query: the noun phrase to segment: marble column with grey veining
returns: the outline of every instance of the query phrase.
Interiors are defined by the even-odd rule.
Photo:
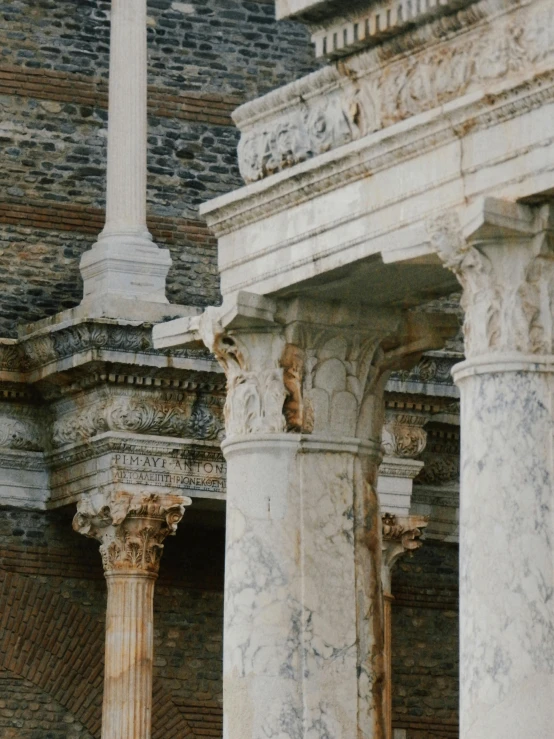
[[[152,714],[153,624],[153,605],[154,589],[165,537],[174,533],[190,499],[174,495],[134,495],[123,492],[86,498],[79,503],[73,526],[76,531],[101,541],[100,551],[104,567],[108,592],[106,622],[105,668],[102,720],[102,739],[150,739]]]
[[[281,739],[384,739],[384,612],[381,573],[381,522],[376,485],[384,414],[383,397],[387,372],[399,358],[404,361],[428,342],[437,347],[443,338],[427,325],[430,319],[419,314],[417,326],[402,313],[373,314],[346,307],[300,300],[289,303],[240,293],[233,304],[209,310],[201,317],[157,327],[154,335],[160,346],[172,341],[180,345],[202,338],[223,366],[227,376],[226,439],[222,446],[227,462],[227,527],[224,632],[224,739],[266,738]]]
[[[83,255],[80,266],[84,284],[83,306],[110,308],[110,303],[127,299],[166,304],[165,281],[171,262],[168,250],[159,249],[153,242],[146,224],[147,155],[147,0],[112,0],[110,12],[111,24],[109,86],[106,216],[105,227],[93,247]]]
[[[554,296],[554,221],[548,206],[534,208],[488,199],[472,207],[461,219],[448,215],[430,224],[431,237],[447,266],[455,272],[462,284],[465,315],[466,361],[456,367],[453,375],[461,391],[460,596],[461,646],[461,739],[511,739],[552,737],[554,722],[554,404],[553,300]]]

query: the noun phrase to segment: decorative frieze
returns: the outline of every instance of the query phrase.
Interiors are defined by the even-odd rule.
[[[352,57],[334,67],[328,67],[238,109],[233,116],[242,133],[239,149],[239,167],[246,182],[254,181],[456,99],[513,76],[516,81],[527,75],[538,80],[551,71],[554,54],[554,9],[548,0],[525,1],[511,8],[492,0],[482,0],[466,9],[405,34],[402,43],[395,40],[378,48]],[[403,44],[411,53],[404,53]]]
[[[111,431],[208,440],[220,440],[223,436],[223,421],[219,414],[219,404],[206,406],[196,393],[180,393],[178,397],[167,396],[155,388],[150,391],[137,389],[133,391],[116,387],[108,392],[103,388],[96,392],[82,394],[75,400],[67,401],[55,407],[59,415],[51,426],[51,442],[53,447],[88,440],[101,433]]]

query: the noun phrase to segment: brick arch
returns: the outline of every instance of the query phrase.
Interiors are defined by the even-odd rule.
[[[103,684],[104,646],[104,625],[98,622],[82,609],[35,579],[0,569],[0,666],[34,683],[72,714],[95,737],[100,737]],[[180,739],[194,736],[190,726],[167,692],[159,682],[154,685],[152,720],[152,739]]]

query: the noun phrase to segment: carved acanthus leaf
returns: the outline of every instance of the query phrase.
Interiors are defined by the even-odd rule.
[[[223,436],[223,423],[212,410],[198,402],[192,406],[152,396],[115,395],[101,400],[84,409],[78,408],[64,414],[53,423],[51,440],[54,447],[87,440],[101,433],[113,431],[208,440],[220,440]]]
[[[191,503],[190,499],[183,496],[154,494],[135,496],[125,493],[118,493],[109,498],[83,499],[79,504],[73,523],[74,530],[88,537],[97,539],[101,542],[100,551],[106,574],[120,572],[157,574],[166,536],[175,534],[177,527],[185,512],[185,507]]]
[[[464,333],[466,354],[467,358],[490,353],[550,354],[553,350],[554,282],[554,227],[548,205],[538,209],[486,199],[483,205],[483,224],[465,239],[457,214],[448,213],[430,221],[427,227],[432,245],[445,264],[456,276],[463,288],[461,304],[465,312]],[[500,222],[504,216],[507,226]]]

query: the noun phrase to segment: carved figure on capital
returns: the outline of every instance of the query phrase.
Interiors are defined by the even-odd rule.
[[[85,498],[80,502],[73,523],[74,530],[88,537],[98,539],[101,543],[100,548],[104,569],[107,574],[121,572],[157,575],[163,549],[163,542],[166,536],[175,534],[177,527],[185,512],[185,507],[191,503],[190,498],[178,495],[162,494],[146,494],[138,496],[122,492],[106,497],[101,495]]]

